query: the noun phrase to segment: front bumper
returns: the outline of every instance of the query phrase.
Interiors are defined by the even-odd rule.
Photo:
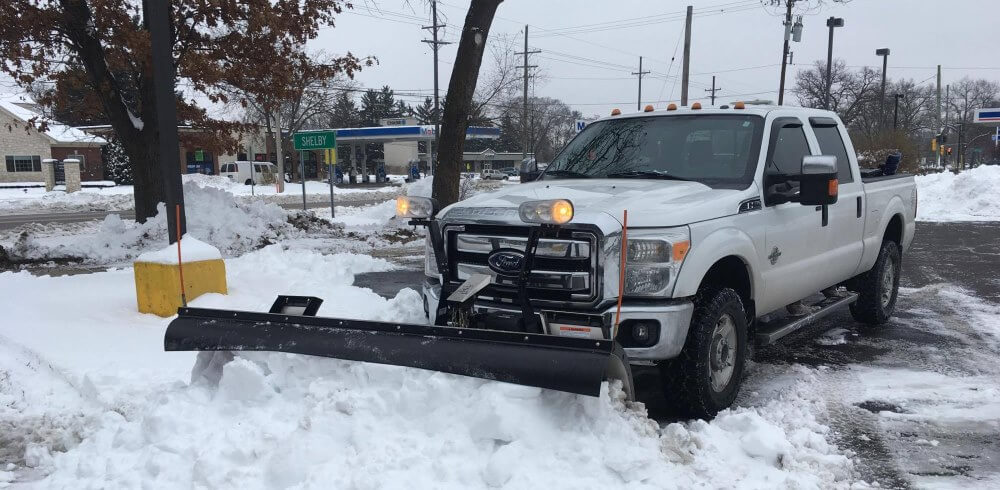
[[[661,327],[658,342],[650,347],[630,347],[624,348],[631,363],[639,364],[670,359],[679,355],[685,343],[693,312],[693,303],[688,300],[669,300],[654,302],[646,302],[634,304],[623,303],[621,310],[621,324],[628,320],[648,320],[657,321]],[[433,279],[428,279],[423,283],[422,293],[425,311],[432,325],[436,319],[430,317],[437,311],[440,301],[441,285]],[[614,323],[617,309],[615,305],[602,310],[592,311],[575,311],[571,312],[541,309],[535,310],[539,313],[564,313],[583,314],[600,318],[603,325],[610,327]],[[520,310],[514,306],[507,308],[491,306],[483,306],[487,310],[505,311],[519,314]]]

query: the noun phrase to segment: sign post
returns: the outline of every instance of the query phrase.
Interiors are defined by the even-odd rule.
[[[336,142],[336,132],[333,130],[324,130],[322,131],[309,131],[297,132],[293,134],[294,149],[300,151],[300,165],[303,200],[303,210],[307,210],[305,183],[305,163],[304,152],[308,150],[327,150],[325,153],[329,156],[329,150],[333,150],[335,156]],[[331,163],[330,184],[331,208],[331,217],[333,217],[334,206],[333,193],[333,188],[334,172],[333,163]]]

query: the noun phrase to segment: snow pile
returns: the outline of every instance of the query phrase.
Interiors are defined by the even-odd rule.
[[[827,428],[816,421],[813,414],[823,403],[804,399],[806,381],[762,408],[726,411],[713,422],[697,421],[660,428],[638,407],[626,406],[616,386],[605,387],[599,399],[414,369],[272,353],[240,353],[234,359],[223,353],[202,353],[189,386],[165,391],[153,397],[140,416],[130,419],[113,412],[103,414],[101,427],[72,451],[54,456],[54,472],[43,484],[56,488],[65,486],[263,488],[547,488],[687,487],[796,488],[849,486],[851,463],[824,439]],[[369,315],[415,321],[417,308],[410,309],[396,308]]]
[[[358,227],[377,228],[385,226],[391,220],[395,217],[396,209],[396,200],[389,200],[379,204],[368,206],[345,206],[336,208],[336,216],[331,219],[329,209],[315,209],[316,215],[324,218],[334,223],[338,223],[348,227]]]
[[[175,390],[189,379],[195,353],[163,351],[163,333],[169,319],[136,313],[133,270],[127,268],[92,274],[55,277],[36,277],[26,272],[0,273],[0,296],[6,299],[4,321],[0,321],[0,470],[42,476],[52,468],[52,453],[65,452],[93,434],[110,417],[138,418],[155,393]],[[288,251],[276,245],[227,261],[229,295],[207,294],[190,302],[195,307],[220,307],[259,311],[268,309],[277,294],[314,295],[325,299],[319,314],[357,316],[359,307],[388,319],[402,311],[420,311],[419,295],[411,289],[388,301],[367,290],[351,286],[355,273],[391,270],[393,266],[384,260],[349,254],[324,255],[306,251]],[[108,483],[92,483],[91,488],[116,487]],[[64,487],[81,488],[88,486],[69,484]]]
[[[956,175],[950,172],[945,172],[915,177],[919,198],[917,221],[1000,221],[1000,166],[981,166],[976,168],[964,171]]]
[[[225,256],[236,256],[275,241],[282,233],[291,231],[286,212],[277,205],[257,201],[241,202],[235,200],[233,195],[219,189],[199,186],[192,182],[185,182],[184,187],[187,230],[191,236],[218,248]],[[167,225],[165,212],[175,212],[164,208],[161,202],[157,216],[142,224],[124,221],[117,215],[109,215],[104,219],[95,235],[76,236],[68,242],[51,245],[32,243],[30,237],[14,245],[13,252],[27,259],[40,259],[48,257],[79,257],[88,262],[101,263],[113,263],[129,260],[144,251],[161,248],[167,239]]]

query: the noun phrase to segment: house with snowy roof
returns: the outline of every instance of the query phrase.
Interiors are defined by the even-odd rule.
[[[47,159],[63,160],[69,158],[79,159],[81,166],[81,180],[86,181],[104,180],[101,147],[106,144],[106,140],[77,128],[65,125],[45,117],[37,104],[25,95],[0,94],[0,158],[4,159],[0,167],[0,183],[21,182],[43,182],[41,162]],[[44,131],[37,130],[43,121],[47,126]],[[57,181],[61,170],[57,165]]]

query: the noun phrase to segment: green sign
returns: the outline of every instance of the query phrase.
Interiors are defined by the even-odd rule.
[[[198,162],[203,162],[204,160],[204,150],[196,150],[195,153],[195,161]]]
[[[336,148],[336,136],[335,131],[311,131],[307,132],[298,132],[293,135],[295,150],[312,150]]]

